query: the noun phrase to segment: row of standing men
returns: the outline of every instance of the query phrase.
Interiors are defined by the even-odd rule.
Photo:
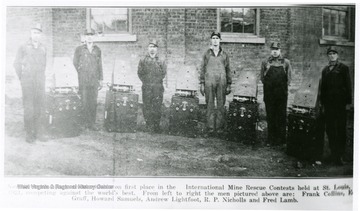
[[[46,50],[40,41],[42,30],[40,23],[30,29],[30,40],[21,46],[18,50],[14,64],[17,75],[21,82],[24,111],[24,123],[27,142],[33,142],[37,139],[42,140],[46,139],[43,135],[40,122],[45,93],[45,80]],[[341,163],[341,158],[345,150],[346,136],[346,105],[351,104],[352,96],[349,68],[338,60],[338,52],[332,45],[326,52],[330,63],[323,68],[320,89],[320,96],[321,112],[325,113],[326,131],[328,136],[333,159]],[[205,96],[207,107],[206,117],[207,121],[207,131],[209,135],[220,135],[224,132],[225,112],[225,98],[231,91],[232,80],[229,55],[220,47],[221,36],[220,32],[213,32],[210,36],[211,47],[203,54],[200,69],[200,93]],[[268,143],[273,144],[284,144],[286,140],[286,128],[288,88],[290,84],[292,68],[289,60],[282,57],[280,43],[274,42],[270,45],[271,55],[261,63],[261,80],[264,85],[264,98],[268,127]],[[93,42],[93,33],[87,33],[85,37],[85,44],[77,47],[74,54],[73,63],[78,73],[79,91],[82,101],[85,123],[85,127],[92,130],[97,130],[95,123],[98,91],[103,87],[103,75],[101,49]],[[163,81],[167,71],[166,63],[159,58],[157,51],[159,46],[155,39],[148,44],[148,54],[138,62],[138,76],[142,82],[143,112],[148,129],[155,132],[160,132],[161,104],[162,106],[164,88]]]

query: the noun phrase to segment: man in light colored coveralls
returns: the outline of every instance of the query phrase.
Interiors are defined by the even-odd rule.
[[[204,54],[202,58],[202,63],[200,69],[200,83],[201,85],[200,90],[201,94],[205,96],[207,107],[207,115],[206,113],[208,135],[213,135],[217,134],[220,135],[224,132],[225,116],[225,106],[226,95],[230,93],[231,91],[232,76],[231,76],[229,56],[223,50],[220,45],[221,36],[219,32],[213,32],[210,37],[211,39],[211,46]],[[215,100],[216,102],[216,108],[215,105]]]

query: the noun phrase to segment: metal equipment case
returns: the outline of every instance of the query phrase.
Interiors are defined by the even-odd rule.
[[[301,86],[295,95],[294,102],[291,107],[288,116],[288,127],[287,150],[288,154],[303,160],[320,160],[323,152],[324,136],[325,125],[323,116],[320,111],[319,104],[319,86],[321,73],[312,73],[311,75],[305,78]]]
[[[45,129],[50,136],[57,137],[71,137],[80,135],[81,129],[81,112],[82,108],[80,96],[78,94],[78,85],[77,72],[73,66],[71,59],[67,57],[55,57],[53,67],[54,74],[53,75],[54,86],[49,88],[45,95],[45,112],[43,124]]]
[[[235,84],[233,101],[229,105],[228,116],[227,120],[228,138],[230,140],[237,141],[241,141],[245,143],[252,143],[256,142],[257,135],[256,130],[258,119],[257,87],[257,74],[253,71],[241,71]]]
[[[136,132],[137,128],[138,105],[138,101],[139,95],[134,93],[134,89],[128,74],[131,69],[129,62],[124,61],[120,59],[116,59],[114,69],[112,76],[112,80],[111,84],[108,84],[109,89],[106,92],[105,110],[104,117],[104,126],[107,131],[112,132]]]
[[[169,123],[169,132],[174,135],[195,136],[197,135],[198,124],[199,104],[199,99],[197,96],[197,92],[198,86],[197,79],[196,68],[191,66],[184,66],[180,71],[181,75],[178,79],[176,83],[176,89],[175,93],[172,97],[171,101]]]

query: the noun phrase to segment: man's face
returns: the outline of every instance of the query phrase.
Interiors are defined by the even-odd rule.
[[[281,52],[281,49],[271,48],[271,56],[274,57],[279,57]]]
[[[335,52],[329,52],[328,55],[329,60],[332,61],[336,61],[338,58],[338,54]]]
[[[85,41],[88,48],[92,48],[93,46],[93,37],[88,35],[87,37],[86,35]]]
[[[214,36],[211,38],[211,42],[212,46],[217,47],[220,45],[220,38],[218,36]]]
[[[153,44],[149,44],[148,48],[148,52],[151,57],[155,57],[157,53],[158,47],[157,46]]]
[[[31,29],[30,32],[30,36],[32,41],[35,42],[39,42],[42,34],[42,32],[36,29]]]

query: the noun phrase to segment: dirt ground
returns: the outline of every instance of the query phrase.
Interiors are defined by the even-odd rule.
[[[270,147],[265,144],[266,130],[266,121],[262,120],[257,131],[258,143],[254,145],[246,145],[240,142],[227,141],[219,138],[205,138],[201,135],[195,138],[179,136],[173,136],[168,134],[166,118],[169,110],[164,110],[164,121],[160,124],[164,130],[162,134],[153,134],[141,131],[143,121],[139,118],[140,126],[139,131],[135,133],[109,133],[103,129],[99,131],[83,131],[79,137],[50,139],[46,142],[37,142],[30,144],[25,141],[25,134],[23,129],[22,102],[20,97],[11,97],[5,95],[5,109],[4,172],[6,176],[212,176],[250,178],[273,177],[335,177],[352,176],[353,172],[353,121],[350,117],[348,130],[349,136],[346,158],[347,163],[343,166],[337,166],[323,162],[319,164],[298,160],[285,154],[285,147]],[[102,127],[104,104],[99,104],[97,126]],[[329,154],[328,147],[325,147],[324,153],[325,157]]]

